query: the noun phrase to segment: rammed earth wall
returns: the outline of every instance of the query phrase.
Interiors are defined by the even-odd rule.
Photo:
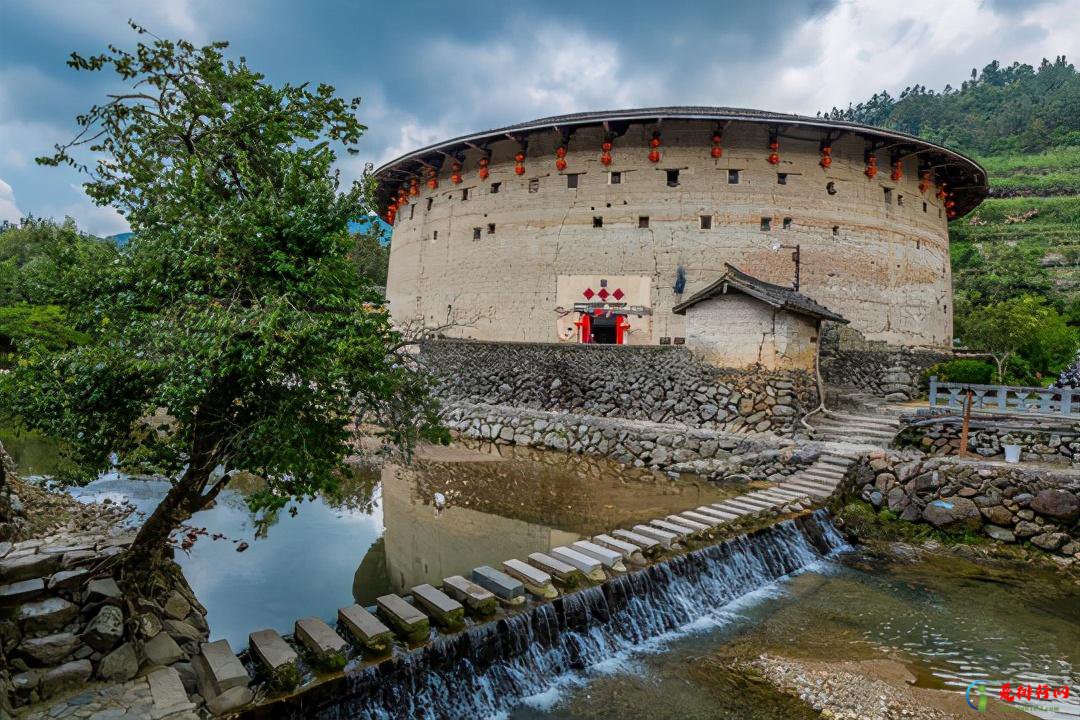
[[[703,362],[684,347],[575,345],[442,340],[423,344],[420,356],[438,380],[438,392],[445,402],[466,402],[671,424],[726,431],[793,433],[799,426],[799,418],[817,405],[815,382],[808,372],[722,369]]]

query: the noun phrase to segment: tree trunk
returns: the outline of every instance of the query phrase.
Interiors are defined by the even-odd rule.
[[[209,478],[209,474],[205,472],[201,478],[189,468],[170,490],[141,527],[122,563],[122,577],[132,588],[147,587],[144,582],[155,569],[161,566],[171,533],[208,502],[202,499],[202,492]]]

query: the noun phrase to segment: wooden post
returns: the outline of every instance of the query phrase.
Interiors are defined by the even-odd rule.
[[[973,397],[973,392],[971,388],[967,388],[963,416],[959,453],[959,457],[968,457],[968,451],[969,429],[970,423],[970,415]]]

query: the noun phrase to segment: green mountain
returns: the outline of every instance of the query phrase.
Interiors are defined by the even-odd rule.
[[[965,152],[983,164],[989,175],[992,196],[972,213],[951,223],[950,232],[958,335],[962,334],[965,311],[1025,294],[1042,297],[1073,326],[1080,325],[1080,74],[1062,55],[1052,62],[1044,59],[1038,68],[1016,62],[1005,68],[996,61],[977,71],[957,89],[947,86],[940,93],[922,86],[907,87],[896,99],[882,91],[863,103],[823,113],[828,117],[866,123],[908,132]]]

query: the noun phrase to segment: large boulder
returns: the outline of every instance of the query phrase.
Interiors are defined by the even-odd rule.
[[[1064,490],[1054,489],[1040,490],[1031,502],[1029,508],[1042,515],[1064,523],[1069,523],[1080,517],[1080,500],[1074,494]]]
[[[923,511],[923,519],[937,529],[952,531],[976,530],[983,524],[978,507],[970,499],[959,497],[951,497],[947,499],[938,499],[927,504]]]
[[[84,642],[100,652],[106,652],[112,649],[123,635],[123,613],[117,606],[107,605],[101,608],[98,613],[88,624],[81,637]]]

